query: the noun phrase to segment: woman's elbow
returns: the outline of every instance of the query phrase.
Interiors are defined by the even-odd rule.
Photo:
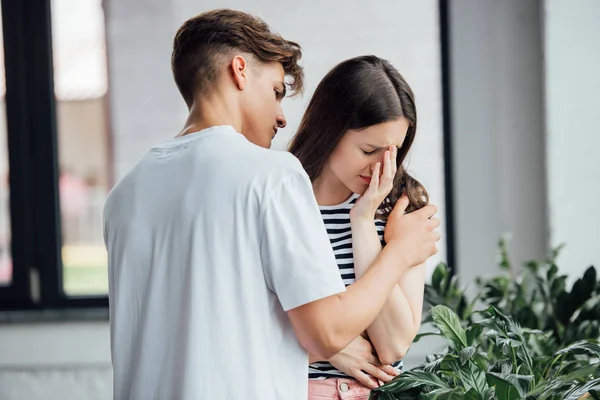
[[[398,338],[386,346],[386,348],[380,350],[376,349],[380,362],[384,365],[389,365],[403,359],[406,355],[413,342],[413,341],[417,334],[417,330],[413,333],[412,331],[407,337],[402,338]]]
[[[386,350],[382,352],[378,352],[379,361],[384,365],[390,365],[395,363],[401,360],[405,357],[407,352],[410,347],[410,344],[407,345],[402,343],[398,343],[392,348]]]

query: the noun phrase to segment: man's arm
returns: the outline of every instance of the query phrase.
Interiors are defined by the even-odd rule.
[[[359,280],[347,288],[345,292],[318,300],[288,311],[289,316],[301,344],[311,353],[323,359],[328,359],[346,346],[372,323],[385,303],[391,291],[400,277],[410,266],[409,261],[400,254],[396,246],[386,246],[375,261]]]
[[[434,218],[430,218],[436,211],[436,207],[430,205],[409,214],[403,214],[409,202],[406,197],[402,197],[397,203],[388,220],[386,231],[386,246],[371,265],[355,283],[349,286],[345,292],[310,303],[289,311],[288,313],[301,344],[311,353],[326,359],[342,349],[371,324],[380,312],[400,278],[411,266],[421,264],[437,251],[435,244],[439,239],[439,233],[433,231],[440,223]]]

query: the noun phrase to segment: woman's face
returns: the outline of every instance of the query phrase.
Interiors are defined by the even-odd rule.
[[[393,145],[400,148],[404,141],[409,125],[407,118],[402,117],[397,120],[374,125],[362,130],[349,130],[342,138],[326,162],[326,169],[349,190],[354,193],[363,194],[369,186],[371,176],[376,163],[381,162],[381,171],[383,171],[383,157],[387,149]]]

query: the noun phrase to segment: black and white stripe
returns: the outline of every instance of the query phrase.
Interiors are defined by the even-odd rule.
[[[326,227],[329,238],[333,248],[336,259],[344,283],[347,287],[355,281],[355,276],[353,259],[352,238],[350,220],[350,211],[360,195],[353,194],[347,201],[339,205],[333,206],[320,206],[320,211]],[[348,376],[334,367],[329,362],[318,362],[310,365],[309,370],[309,379],[325,379],[331,377],[337,378],[342,377],[348,378]],[[376,219],[375,223],[380,239],[383,245],[383,237],[385,226],[385,222]],[[402,361],[399,361],[392,365],[398,369],[402,369]]]

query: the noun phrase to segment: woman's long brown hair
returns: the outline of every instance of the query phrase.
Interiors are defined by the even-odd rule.
[[[417,114],[412,90],[398,71],[387,61],[374,56],[362,56],[347,60],[337,65],[325,76],[316,89],[300,124],[299,129],[290,146],[290,152],[299,159],[312,181],[319,177],[327,160],[347,130],[358,130],[382,123],[396,120],[402,117],[406,118],[409,124],[404,142],[398,150],[397,161],[397,172],[394,178],[393,188],[379,208],[379,214],[385,220],[404,191],[409,199],[408,213],[423,207],[429,202],[428,193],[422,184],[408,174],[403,165],[406,157],[414,141],[417,125]]]

